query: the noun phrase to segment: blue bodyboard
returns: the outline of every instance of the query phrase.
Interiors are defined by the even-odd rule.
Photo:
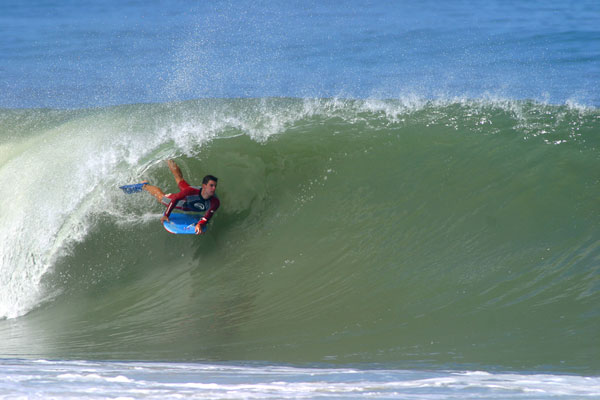
[[[200,215],[194,215],[172,212],[169,217],[169,221],[164,221],[163,224],[164,228],[169,232],[175,234],[196,234],[195,227],[201,217]]]

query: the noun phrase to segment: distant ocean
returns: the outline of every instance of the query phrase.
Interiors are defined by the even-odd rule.
[[[4,200],[0,213],[0,399],[34,398],[79,399],[263,398],[600,399],[600,5],[597,1],[347,2],[17,1],[0,2],[0,186]],[[177,188],[164,160],[174,158],[191,184],[209,173],[218,176],[221,205],[205,237],[176,237],[158,224],[163,208],[145,194],[124,195],[117,186],[146,179],[172,192]]]

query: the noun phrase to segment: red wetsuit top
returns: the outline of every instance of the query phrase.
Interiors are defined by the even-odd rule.
[[[168,205],[164,215],[168,217],[175,208],[188,212],[205,213],[199,222],[203,227],[211,219],[215,212],[220,207],[220,202],[216,195],[208,199],[204,199],[201,195],[201,188],[190,186],[185,180],[181,180],[178,185],[180,189],[180,193],[165,195],[170,201],[163,200],[163,204]]]

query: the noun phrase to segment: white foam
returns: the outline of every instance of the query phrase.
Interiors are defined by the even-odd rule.
[[[26,313],[41,300],[40,279],[51,267],[56,258],[71,244],[85,237],[89,229],[89,218],[97,209],[105,209],[106,205],[101,203],[104,185],[130,150],[131,140],[119,145],[119,132],[107,132],[111,127],[85,116],[48,131],[40,131],[37,136],[30,138],[23,151],[0,163],[0,186],[7,189],[0,217],[0,255],[1,259],[0,284],[3,289],[0,293],[0,317],[14,318]]]
[[[61,361],[39,362],[18,361],[0,362],[0,380],[6,383],[3,389],[3,397],[14,398],[19,396],[42,398],[50,396],[85,399],[114,397],[141,399],[212,398],[268,398],[287,399],[310,398],[380,398],[461,399],[465,398],[488,399],[506,398],[515,399],[527,399],[594,398],[600,391],[600,377],[545,374],[491,373],[483,371],[454,372],[450,371],[372,370],[338,368],[299,368],[279,366],[258,366],[164,363],[144,363]]]

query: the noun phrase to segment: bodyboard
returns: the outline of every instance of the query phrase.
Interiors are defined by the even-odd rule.
[[[201,217],[200,215],[194,215],[172,212],[169,217],[169,221],[164,221],[163,224],[164,228],[169,232],[175,234],[196,234],[195,227]]]

